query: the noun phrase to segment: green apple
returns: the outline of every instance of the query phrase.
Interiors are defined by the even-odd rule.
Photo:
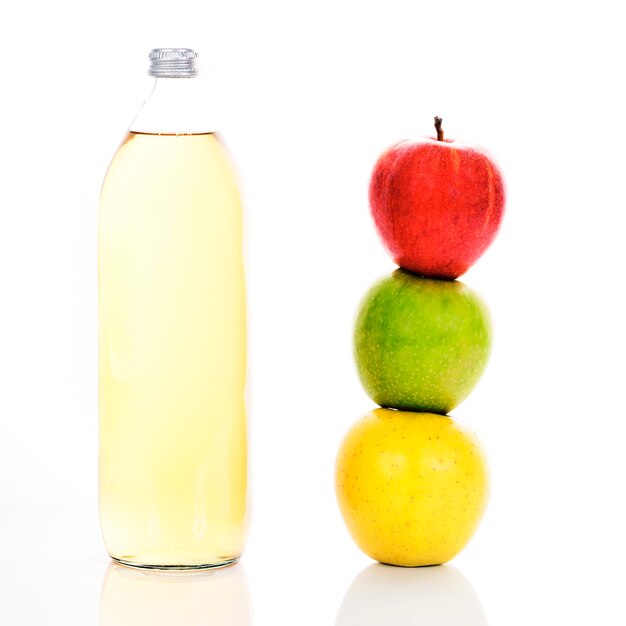
[[[381,406],[416,411],[424,411],[445,414],[452,410],[471,392],[485,369],[491,346],[491,327],[488,309],[480,297],[460,281],[447,281],[422,278],[400,269],[375,284],[364,297],[357,313],[354,335],[354,348],[357,367],[362,384],[370,397]]]

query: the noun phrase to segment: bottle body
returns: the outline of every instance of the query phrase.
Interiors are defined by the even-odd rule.
[[[126,564],[150,567],[204,567],[224,565],[238,559],[243,549],[248,525],[246,390],[246,303],[242,240],[242,210],[236,179],[226,152],[215,133],[163,134],[131,131],[114,157],[103,184],[99,212],[99,304],[100,520],[109,555]]]

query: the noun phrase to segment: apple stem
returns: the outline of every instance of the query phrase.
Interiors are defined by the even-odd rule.
[[[444,132],[442,128],[442,118],[435,116],[434,118],[434,122],[435,128],[437,132],[437,140],[439,141],[443,141],[444,139]]]

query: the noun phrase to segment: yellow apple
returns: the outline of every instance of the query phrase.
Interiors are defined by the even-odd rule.
[[[351,428],[340,447],[336,469],[336,490],[340,509],[354,541],[370,557],[384,563],[408,567],[440,564],[449,561],[461,551],[475,532],[486,507],[489,492],[488,475],[485,457],[475,436],[471,431],[448,416],[386,409],[377,409],[368,413]]]

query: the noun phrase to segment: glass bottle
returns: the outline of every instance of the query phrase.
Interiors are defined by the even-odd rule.
[[[154,49],[150,54],[150,72],[156,83],[111,162],[103,184],[99,208],[99,496],[101,529],[110,557],[126,565],[153,568],[202,568],[226,565],[237,560],[243,551],[248,523],[246,385],[246,303],[242,241],[242,208],[234,168],[201,99],[196,97],[197,53],[188,49]]]

